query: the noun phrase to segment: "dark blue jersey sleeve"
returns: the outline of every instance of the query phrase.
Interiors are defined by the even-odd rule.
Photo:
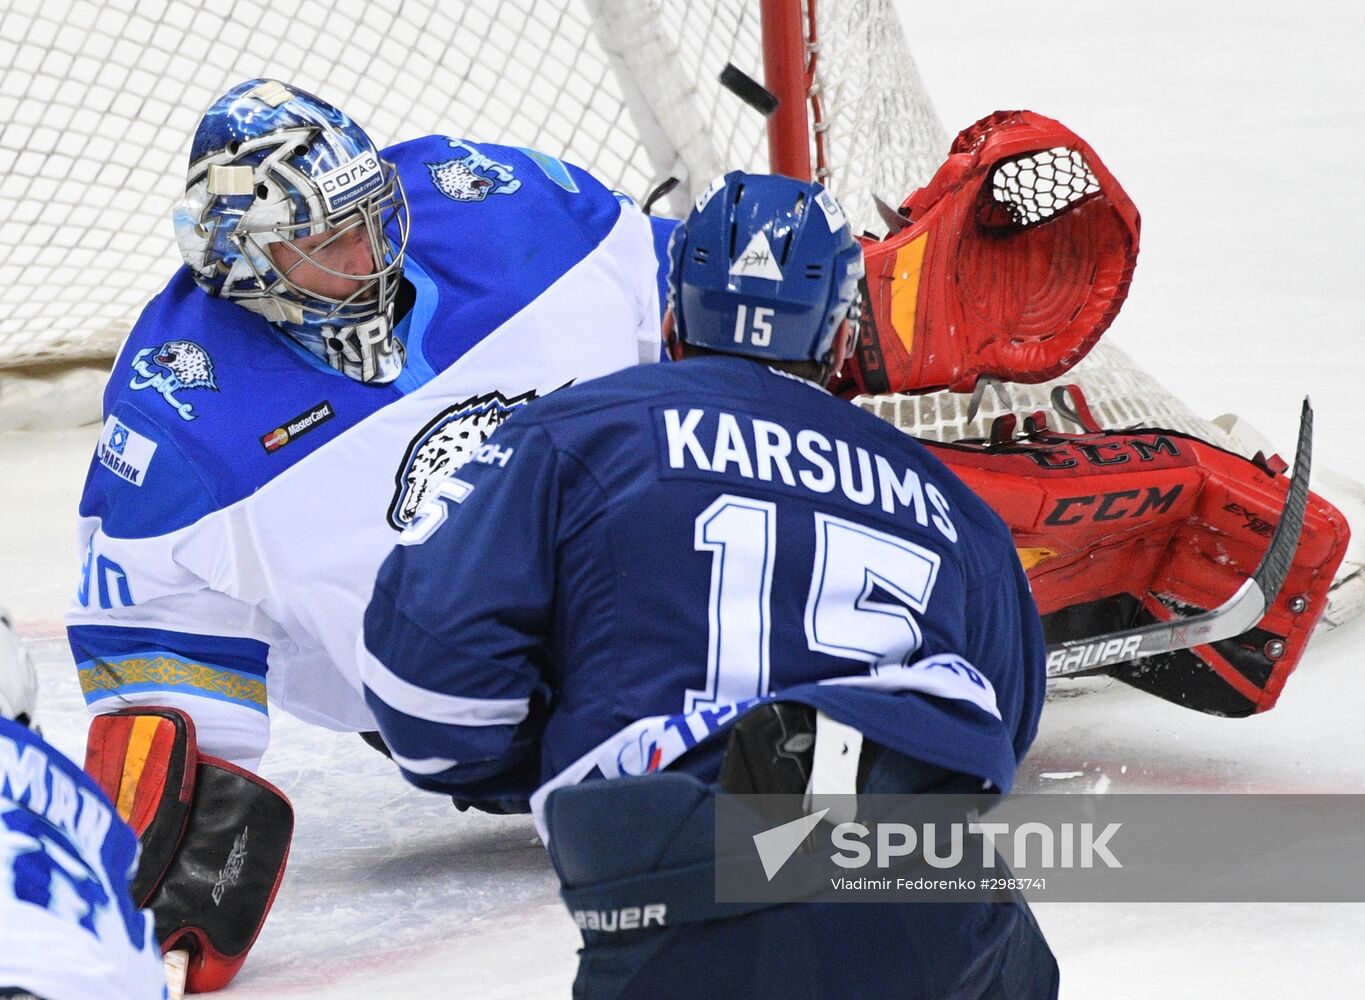
[[[1044,701],[1046,677],[1046,650],[1041,623],[1025,573],[1010,544],[1003,540],[1000,549],[1004,563],[999,573],[968,592],[967,645],[964,655],[973,663],[984,665],[1000,664],[1002,668],[992,670],[1004,727],[1013,742],[1015,762],[1022,760],[1035,737]]]
[[[365,697],[395,758],[407,778],[419,786],[480,799],[524,799],[535,785],[533,759],[548,695],[546,651],[552,623],[556,533],[560,522],[559,462],[544,430],[512,420],[482,447],[471,462],[442,483],[381,568],[365,618],[364,642],[370,655],[362,660]],[[519,775],[524,769],[530,776],[525,788]]]

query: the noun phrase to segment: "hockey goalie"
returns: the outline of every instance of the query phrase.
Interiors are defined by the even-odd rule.
[[[1327,606],[1328,592],[1350,536],[1345,517],[1321,496],[1306,493],[1292,510],[1287,462],[1262,450],[1248,458],[1176,430],[1157,427],[1102,428],[1092,416],[1079,387],[1053,391],[1056,410],[1076,431],[1059,431],[1043,413],[998,418],[989,439],[933,445],[937,455],[989,502],[1009,525],[1042,614],[1051,651],[1049,676],[1105,673],[1183,706],[1218,715],[1245,716],[1272,708]],[[844,395],[976,390],[983,379],[1032,384],[1057,378],[1083,358],[1119,313],[1133,274],[1140,239],[1138,210],[1089,145],[1060,123],[1029,111],[996,112],[959,133],[936,176],[894,211],[882,206],[890,231],[884,239],[863,238],[867,275],[858,351],[830,389]],[[1276,592],[1260,594],[1259,620],[1238,635],[1207,634],[1186,625],[1218,616],[1264,562],[1278,561]],[[1265,559],[1283,511],[1300,533],[1276,544],[1293,560]],[[1140,655],[1136,634],[1169,624],[1156,655]]]

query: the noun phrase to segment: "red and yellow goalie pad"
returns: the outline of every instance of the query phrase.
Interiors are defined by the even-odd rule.
[[[932,182],[908,196],[898,212],[905,225],[881,240],[861,237],[867,268],[859,342],[844,374],[835,379],[830,389],[843,396],[938,390],[970,391],[981,376],[1031,384],[1060,376],[1085,355],[1115,318],[1126,296],[1138,252],[1139,216],[1136,207],[1087,143],[1060,123],[1030,111],[995,112],[959,134]]]
[[[1289,489],[1284,462],[1277,458],[1249,460],[1187,435],[1159,429],[1066,434],[1042,430],[1011,438],[1012,418],[1004,418],[993,443],[925,444],[998,512],[1011,530],[1043,618],[1048,643],[1083,638],[1211,610],[1229,598],[1256,569],[1273,533]],[[1237,717],[1271,709],[1324,611],[1333,577],[1346,551],[1350,531],[1341,512],[1316,494],[1310,494],[1300,543],[1286,582],[1257,626],[1235,638],[1108,668],[1104,672],[1173,702],[1207,713]]]

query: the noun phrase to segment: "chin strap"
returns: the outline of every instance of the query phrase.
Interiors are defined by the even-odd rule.
[[[325,359],[330,366],[351,378],[361,382],[383,384],[393,381],[402,371],[405,359],[405,351],[402,344],[393,334],[392,313],[391,309],[367,322],[338,328],[324,327],[322,341],[325,348]]]
[[[264,296],[257,298],[233,300],[243,307],[267,320],[283,334],[333,369],[356,381],[383,385],[397,378],[405,365],[405,348],[394,334],[394,307],[392,303],[383,312],[366,321],[338,326],[304,324],[304,310],[277,296]]]
[[[333,369],[356,381],[372,384],[385,384],[397,378],[405,365],[405,348],[393,333],[392,307],[368,321],[342,326],[306,326],[288,322],[273,322],[280,331]]]

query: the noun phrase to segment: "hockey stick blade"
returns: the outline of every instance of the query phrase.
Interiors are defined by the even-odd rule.
[[[1293,471],[1285,503],[1268,548],[1254,573],[1244,581],[1233,596],[1216,608],[1196,615],[1081,639],[1066,641],[1048,646],[1047,675],[1049,679],[1096,672],[1120,663],[1224,640],[1242,634],[1256,624],[1279,593],[1297,550],[1306,510],[1311,466],[1313,413],[1308,399],[1304,399]]]

